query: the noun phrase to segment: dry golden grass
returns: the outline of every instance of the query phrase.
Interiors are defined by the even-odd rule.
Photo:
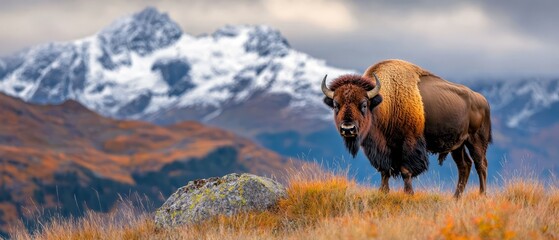
[[[342,174],[335,174],[312,172],[307,171],[303,173],[290,173],[288,184],[288,197],[280,201],[276,209],[259,213],[245,213],[230,217],[218,217],[197,225],[179,227],[170,229],[158,229],[155,225],[151,214],[142,212],[127,202],[110,214],[89,213],[81,219],[56,219],[48,223],[44,223],[40,229],[31,233],[21,230],[12,231],[14,239],[214,239],[218,240],[235,239],[559,239],[559,191],[555,188],[547,188],[537,181],[521,180],[509,181],[502,186],[493,188],[487,196],[479,196],[475,190],[470,190],[459,200],[454,199],[449,192],[441,192],[437,190],[417,190],[414,196],[405,195],[400,188],[386,195],[374,189],[361,186],[349,180]]]

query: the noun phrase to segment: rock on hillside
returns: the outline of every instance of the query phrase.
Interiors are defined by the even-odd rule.
[[[158,226],[165,227],[191,223],[196,223],[216,216],[223,215],[230,216],[238,212],[255,211],[261,211],[269,209],[275,206],[279,199],[287,196],[285,188],[277,182],[271,179],[250,174],[230,174],[220,178],[198,179],[200,180],[191,181],[185,186],[177,190],[156,212],[155,221]]]

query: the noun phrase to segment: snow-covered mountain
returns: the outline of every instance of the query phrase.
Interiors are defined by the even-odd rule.
[[[530,131],[540,130],[553,124],[559,123],[559,92],[559,78],[541,79],[543,78],[534,78],[530,79],[523,79],[510,81],[502,80],[479,82],[474,82],[469,84],[471,87],[480,92],[490,101],[493,114],[501,118],[506,127],[519,130]]]
[[[329,116],[320,102],[322,97],[318,86],[323,75],[328,74],[332,77],[353,71],[327,66],[323,61],[292,49],[287,41],[278,31],[266,26],[245,25],[222,27],[210,35],[194,36],[182,32],[181,28],[167,15],[152,7],[114,22],[94,35],[87,38],[69,42],[49,43],[27,49],[12,56],[0,58],[0,91],[33,103],[60,103],[68,99],[73,99],[106,116],[120,118],[143,119],[161,123],[168,123],[189,119],[194,119],[207,122],[216,121],[221,124],[227,120],[218,119],[229,110],[259,99],[262,105],[282,111],[284,116],[303,113],[299,118],[325,119]],[[527,129],[538,128],[541,118],[552,109],[559,109],[559,79],[527,79],[522,81],[480,81],[468,84],[488,97],[494,112],[501,116],[507,127]],[[275,100],[270,101],[270,96],[276,96]]]
[[[50,43],[27,49],[13,56],[0,58],[0,91],[32,103],[60,103],[68,99],[73,99],[106,116],[123,118],[159,120],[160,113],[182,109],[203,109],[194,118],[207,121],[220,115],[227,106],[250,100],[256,94],[289,95],[287,108],[295,110],[308,105],[321,105],[319,83],[325,73],[333,77],[350,71],[327,66],[324,61],[313,58],[290,47],[287,41],[278,31],[266,26],[243,25],[239,26],[227,26],[219,29],[210,35],[194,36],[184,33],[168,16],[153,8],[147,8],[140,12],[116,21],[93,36],[70,42]]]
[[[183,32],[169,17],[153,8],[148,8],[140,12],[116,21],[96,34],[87,38],[69,42],[50,43],[26,49],[14,55],[0,58],[0,91],[32,103],[60,103],[68,99],[76,100],[90,109],[109,117],[146,120],[161,124],[175,123],[186,120],[196,120],[231,130],[258,141],[262,145],[284,155],[315,159],[348,158],[341,139],[332,125],[331,113],[324,106],[319,86],[324,73],[333,78],[341,74],[356,72],[328,66],[325,62],[293,49],[278,31],[266,26],[243,25],[222,27],[209,35],[193,36]],[[504,155],[512,162],[518,159],[517,163],[507,165],[513,168],[521,165],[521,160],[527,153],[538,162],[539,172],[550,170],[559,174],[559,165],[550,159],[559,158],[557,147],[559,129],[559,79],[533,79],[519,80],[481,80],[464,83],[486,96],[491,103],[495,144],[490,149],[491,166],[497,166]],[[368,161],[362,156],[354,161],[367,177],[371,170]],[[497,171],[498,167],[489,170]]]

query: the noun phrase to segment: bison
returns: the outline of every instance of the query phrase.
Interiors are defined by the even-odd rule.
[[[401,176],[404,182],[404,191],[409,194],[413,194],[412,179],[427,170],[429,165],[428,153],[439,154],[439,165],[443,162],[449,152],[457,165],[459,177],[454,197],[460,197],[467,183],[473,162],[479,176],[480,194],[484,194],[486,189],[487,167],[486,151],[492,140],[491,132],[490,108],[486,99],[480,94],[462,85],[449,82],[411,63],[401,60],[387,60],[368,67],[363,76],[355,75],[344,75],[334,79],[328,88],[326,84],[327,76],[322,80],[322,90],[325,96],[323,102],[334,110],[335,123],[348,151],[355,157],[360,147],[371,163],[381,174],[381,191],[389,192],[389,178]]]

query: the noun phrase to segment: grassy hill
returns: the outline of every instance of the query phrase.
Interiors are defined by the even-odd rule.
[[[127,200],[120,207],[109,213],[105,214],[90,212],[84,217],[76,219],[58,219],[45,223],[38,229],[31,233],[20,230],[13,231],[15,239],[220,239],[422,239],[559,239],[559,189],[532,180],[522,179],[508,181],[502,186],[491,188],[487,196],[479,196],[473,188],[460,199],[456,200],[451,196],[451,192],[432,189],[419,189],[414,196],[405,195],[400,188],[388,194],[384,194],[372,188],[361,186],[341,175],[303,172],[289,174],[288,197],[280,201],[278,208],[272,211],[257,213],[245,213],[230,217],[218,217],[197,225],[165,229],[157,229],[153,220],[153,215]]]
[[[112,210],[120,196],[136,192],[148,196],[153,203],[159,204],[179,187],[194,179],[223,175],[232,172],[248,172],[271,176],[296,163],[260,146],[249,140],[227,131],[194,122],[184,122],[166,126],[161,126],[139,121],[124,121],[105,118],[87,109],[75,101],[68,101],[60,105],[33,105],[0,93],[0,239],[9,225],[22,219],[27,227],[34,228],[40,223],[28,212],[36,208],[48,213],[55,214],[79,216],[87,209],[104,212]]]

